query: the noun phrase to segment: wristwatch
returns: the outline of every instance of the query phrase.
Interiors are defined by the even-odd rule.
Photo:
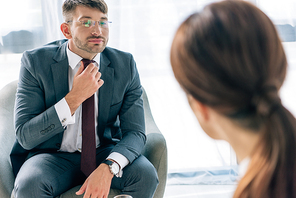
[[[117,163],[107,159],[102,162],[103,163],[104,163],[108,165],[110,169],[110,172],[117,177],[119,177],[119,170],[120,172],[119,167],[119,165]]]

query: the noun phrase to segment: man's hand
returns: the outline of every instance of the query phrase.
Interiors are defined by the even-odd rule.
[[[98,168],[94,171],[92,173],[86,180],[80,189],[76,193],[76,195],[81,195],[85,193],[83,197],[84,198],[107,198],[110,190],[111,184],[112,179],[114,175],[110,172],[109,166],[107,164],[101,163]]]
[[[66,100],[70,108],[72,116],[74,114],[76,110],[83,102],[84,101],[91,96],[102,86],[104,82],[101,78],[101,74],[98,70],[98,67],[95,66],[95,64],[91,63],[87,66],[85,70],[84,71],[84,66],[82,61],[81,65],[78,70],[74,77],[72,89],[65,97]]]

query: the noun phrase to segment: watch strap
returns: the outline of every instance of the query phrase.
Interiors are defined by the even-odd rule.
[[[101,163],[104,163],[108,165],[110,169],[110,172],[117,177],[119,176],[120,168],[120,167],[116,162],[106,159]],[[115,164],[119,167],[117,168],[119,168],[118,173],[114,173],[112,169],[112,165]]]
[[[108,165],[109,166],[113,164],[114,162],[110,160],[106,159],[101,163],[104,163]]]

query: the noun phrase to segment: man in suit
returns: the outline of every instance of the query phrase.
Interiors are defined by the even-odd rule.
[[[61,26],[61,30],[66,39],[50,43],[40,48],[25,52],[22,58],[19,82],[16,98],[15,117],[16,141],[11,153],[11,160],[16,177],[14,190],[15,198],[32,198],[55,197],[79,184],[84,184],[76,194],[80,195],[84,193],[84,198],[95,197],[107,197],[110,187],[120,189],[122,193],[131,195],[135,198],[152,197],[158,184],[157,173],[153,166],[141,153],[146,140],[141,84],[134,60],[131,54],[107,47],[109,34],[107,10],[107,4],[102,0],[66,0],[63,5],[63,14],[65,21]],[[88,173],[81,171],[82,125],[83,125],[82,104],[94,94],[95,134],[95,148],[96,167]],[[82,59],[94,60],[85,69]]]

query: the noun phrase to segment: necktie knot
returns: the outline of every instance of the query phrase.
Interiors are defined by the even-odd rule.
[[[85,68],[91,63],[95,63],[96,61],[88,59],[83,58],[81,61],[82,61],[84,65],[84,69]]]

